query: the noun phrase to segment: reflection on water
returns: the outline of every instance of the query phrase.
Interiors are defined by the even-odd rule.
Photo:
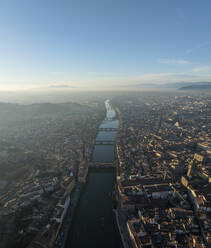
[[[117,120],[111,120],[113,121],[109,120],[111,121],[107,120],[104,120],[100,126],[100,128],[118,128],[119,124],[119,121]]]
[[[115,229],[114,219],[112,211],[112,188],[115,177],[115,170],[110,168],[111,169],[89,169],[88,179],[85,190],[82,195],[79,206],[77,210],[73,227],[65,248],[73,247],[71,248],[85,248],[89,247],[94,248],[120,248],[120,242]],[[102,162],[100,163],[111,162],[114,160],[114,145],[95,145],[92,160],[94,162]],[[116,114],[109,104],[109,99],[105,103],[107,111],[107,116],[100,126],[100,128],[118,128],[118,120],[112,120]],[[97,136],[96,141],[114,141],[117,133],[113,131],[100,131]]]
[[[95,162],[112,162],[114,158],[114,146],[112,145],[95,145],[93,156],[93,157],[92,161]]]
[[[112,169],[92,169],[89,174],[86,189],[83,194],[81,198],[80,203],[74,225],[73,234],[70,239],[72,248],[119,248],[120,246],[118,237],[115,231],[114,226],[115,225],[112,210],[112,200],[111,195],[113,182],[115,178],[115,174],[113,173]],[[65,247],[69,248],[70,246]]]
[[[115,118],[116,114],[115,110],[111,107],[110,102],[111,101],[107,100],[105,102],[105,106],[107,110],[106,119],[111,120]]]
[[[97,136],[96,139],[96,141],[114,141],[116,137],[116,132],[114,131],[108,131],[110,132],[106,131],[100,131]]]

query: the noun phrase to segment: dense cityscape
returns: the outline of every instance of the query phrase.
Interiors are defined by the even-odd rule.
[[[211,248],[211,31],[211,0],[195,1],[189,0],[18,0],[0,0],[0,175],[0,248]]]
[[[124,247],[211,247],[211,211],[210,164],[211,160],[210,133],[210,98],[203,96],[189,96],[136,97],[123,102],[117,103],[120,117],[120,129],[117,140],[118,167],[117,172],[117,205],[116,214]]]
[[[87,162],[90,156],[99,123],[103,117],[105,112],[103,103],[93,102],[82,105],[77,103],[55,104],[36,104],[21,106],[16,104],[12,105],[5,103],[0,104],[1,116],[6,115],[2,120],[1,137],[1,148],[0,157],[1,161],[0,196],[0,228],[1,242],[0,247],[25,247],[38,238],[43,246],[48,245],[50,248],[54,242],[70,202],[70,193],[75,187],[76,181],[84,180],[84,176],[87,172]],[[42,239],[40,235],[43,233],[45,229],[49,236]],[[17,121],[16,114],[21,120]]]
[[[0,247],[25,247],[29,248],[66,247],[68,238],[74,225],[75,212],[80,204],[80,196],[86,187],[88,175],[93,166],[99,170],[113,167],[115,176],[111,210],[115,221],[117,235],[123,247],[211,247],[211,168],[210,126],[211,112],[210,106],[211,99],[209,94],[161,93],[132,93],[115,93],[102,94],[94,99],[80,99],[80,103],[46,104],[38,104],[22,105],[1,103],[0,107],[1,115],[6,117],[1,120],[1,144],[0,161],[1,165],[0,192],[0,228],[1,242]],[[119,124],[116,140],[114,161],[92,162],[94,148],[112,145],[107,143],[111,137],[106,132],[113,132],[114,128],[106,128],[100,125],[106,115],[106,108],[117,113],[113,117],[106,116],[111,121],[118,120]],[[100,131],[109,137],[103,144],[97,143]],[[105,108],[104,101],[110,98],[109,107]],[[21,116],[21,120],[16,119]]]

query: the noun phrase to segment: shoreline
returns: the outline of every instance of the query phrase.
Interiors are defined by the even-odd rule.
[[[105,103],[106,113],[104,118],[99,124],[98,130],[97,130],[95,139],[93,141],[92,147],[92,151],[90,155],[90,159],[88,163],[88,171],[86,176],[86,180],[83,182],[78,182],[78,180],[77,180],[72,197],[71,198],[70,204],[67,211],[60,229],[59,233],[56,238],[55,241],[59,238],[62,242],[56,245],[54,241],[54,248],[65,248],[67,244],[68,238],[68,234],[71,235],[72,231],[71,229],[74,225],[74,218],[76,217],[76,213],[84,190],[86,190],[89,174],[93,171],[102,173],[103,170],[112,170],[112,171],[115,175],[114,181],[112,186],[113,188],[116,182],[116,172],[115,168],[117,163],[116,158],[116,144],[114,139],[114,144],[112,144],[114,148],[114,156],[113,161],[107,163],[97,162],[92,162],[92,159],[94,150],[96,143],[96,138],[98,134],[100,131],[100,127],[102,123],[106,120],[107,120],[107,116],[108,112],[111,109],[106,104],[110,101],[106,99]],[[113,119],[118,120],[116,114],[115,116],[111,121],[113,120]],[[116,221],[113,215],[113,220],[116,225]],[[117,233],[119,233],[119,232],[118,228],[115,228]],[[115,109],[111,107],[114,112],[116,113]],[[119,238],[120,242],[122,242],[120,236]],[[119,128],[118,126],[117,130],[117,132]],[[112,207],[112,211],[113,213],[113,209]],[[111,194],[113,193],[112,191]],[[112,204],[113,206],[113,201]]]

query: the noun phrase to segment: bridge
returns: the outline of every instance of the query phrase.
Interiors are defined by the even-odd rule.
[[[105,132],[114,131],[118,131],[118,128],[99,128],[99,131],[107,131]]]
[[[113,140],[104,141],[106,140],[103,141],[99,140],[97,141],[95,141],[95,145],[114,145],[115,143],[115,141]]]
[[[116,167],[116,162],[117,164],[116,159],[115,161],[109,162],[89,162],[89,167],[94,168],[112,168]]]

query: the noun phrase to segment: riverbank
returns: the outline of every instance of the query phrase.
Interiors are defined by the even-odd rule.
[[[105,120],[104,119],[99,127],[99,131],[95,141],[99,139],[103,142],[113,139],[113,144],[109,145],[97,145],[96,141],[93,149],[92,159],[89,163],[89,170],[87,180],[83,191],[80,197],[80,202],[77,207],[69,231],[65,248],[74,247],[97,247],[111,247],[118,248],[121,246],[113,211],[113,199],[112,194],[113,188],[116,178],[116,172],[115,168],[116,164],[115,157],[115,142],[116,134],[114,130],[117,132],[118,128],[118,120],[114,120],[116,113],[114,109],[109,105],[109,101],[106,101],[105,104],[107,112]]]
[[[66,248],[73,247],[100,247],[104,248],[111,247],[120,248],[120,241],[117,232],[115,228],[115,221],[112,209],[112,190],[116,177],[114,168],[108,168],[98,169],[90,168],[86,186],[83,191],[80,198],[80,203],[77,208],[73,220],[71,229],[67,241]]]
[[[56,239],[54,243],[54,248],[63,248],[65,247],[68,236],[68,234],[70,230],[72,221],[74,217],[77,206],[79,202],[82,190],[83,190],[84,184],[82,183],[77,182],[74,189],[73,193],[71,195],[70,202],[71,202],[69,206],[65,217],[59,232]]]

